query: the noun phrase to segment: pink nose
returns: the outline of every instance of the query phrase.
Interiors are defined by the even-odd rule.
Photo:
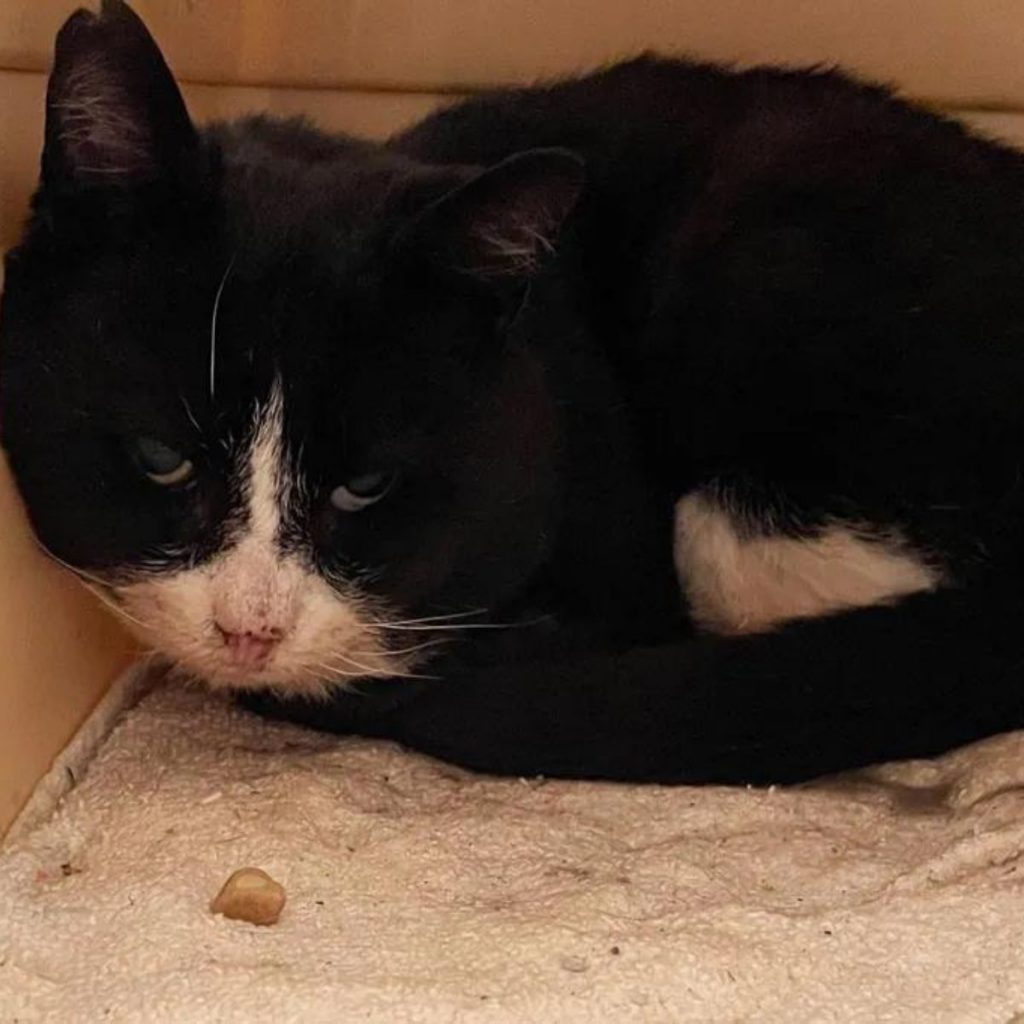
[[[280,631],[271,629],[258,631],[234,632],[225,629],[218,624],[217,628],[232,660],[236,665],[247,667],[257,666],[266,661],[281,638]]]

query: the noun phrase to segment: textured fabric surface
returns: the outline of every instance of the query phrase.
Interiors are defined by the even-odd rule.
[[[123,717],[80,782],[43,826],[21,832],[0,857],[0,1021],[379,1022],[800,1021],[1009,1022],[1024,1010],[1024,888],[1019,867],[1024,843],[1024,737],[1003,736],[933,762],[900,765],[792,790],[664,788],[478,778],[385,744],[329,737],[249,717],[210,695],[161,687]],[[233,869],[261,866],[286,886],[289,900],[279,924],[263,929],[211,915],[207,903]]]

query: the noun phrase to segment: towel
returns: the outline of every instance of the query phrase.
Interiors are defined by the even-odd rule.
[[[54,811],[13,835],[0,855],[0,1021],[7,1022],[410,1022],[867,1022],[1007,1022],[1024,1020],[1024,885],[1024,733],[1001,736],[931,761],[884,766],[795,788],[667,787],[483,777],[384,743],[329,736],[248,715],[215,695],[164,682],[124,714]],[[262,927],[212,914],[208,904],[230,873],[244,865],[264,868],[287,889],[287,903],[278,924]]]

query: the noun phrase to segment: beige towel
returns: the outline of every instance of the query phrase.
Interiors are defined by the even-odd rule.
[[[339,739],[253,718],[206,694],[161,687],[123,717],[82,780],[46,823],[17,835],[0,858],[0,1020],[189,1022],[627,1022],[1008,1022],[1024,1011],[1024,896],[1019,859],[1024,845],[1024,737],[1000,737],[935,762],[902,765],[798,789],[664,788],[479,778],[381,743]],[[278,925],[263,928],[212,916],[207,903],[231,871],[246,864],[263,867],[287,887],[288,904]]]

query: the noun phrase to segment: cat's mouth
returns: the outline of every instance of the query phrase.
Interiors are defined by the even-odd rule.
[[[412,675],[416,661],[405,654],[392,654],[374,640],[371,633],[352,637],[345,647],[325,637],[318,649],[310,642],[286,636],[274,642],[251,636],[222,638],[211,630],[203,640],[184,645],[179,636],[162,636],[154,645],[190,676],[212,688],[240,690],[271,689],[277,692],[310,697],[326,697],[332,690],[345,689],[368,679],[400,678]],[[154,637],[142,632],[143,639],[153,644]]]

